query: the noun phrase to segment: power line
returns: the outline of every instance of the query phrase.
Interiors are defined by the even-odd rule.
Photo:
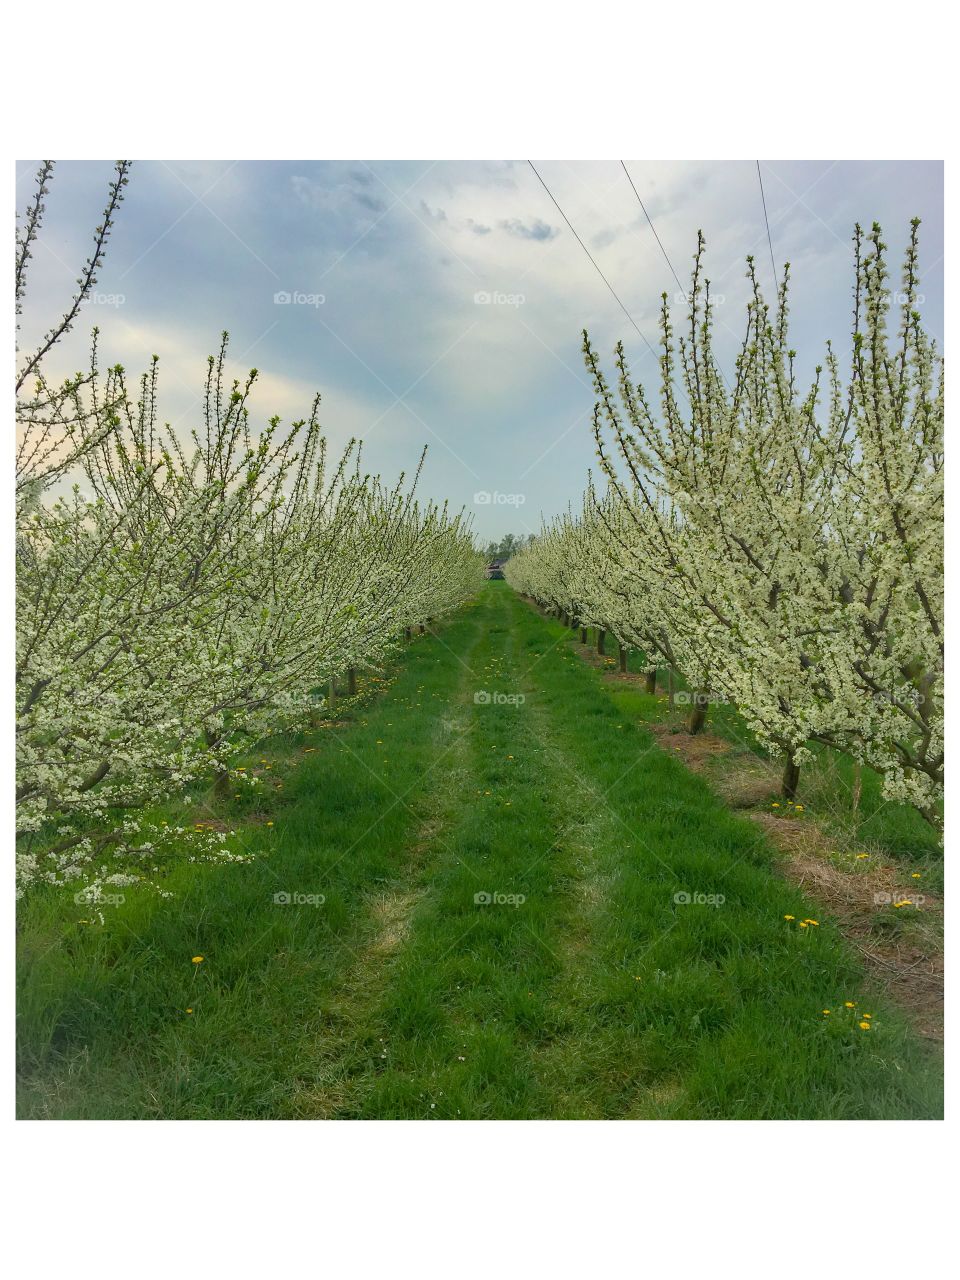
[[[670,270],[681,292],[686,296],[686,292],[675,270],[657,233],[651,218],[627,169],[625,163],[621,160],[621,165],[638,200],[638,201]]]
[[[759,159],[756,163],[766,228],[775,288],[776,287],[778,278],[775,262],[771,236],[763,185]]]
[[[576,231],[547,185],[531,161],[527,161],[568,227],[590,260],[596,270],[628,319],[651,353],[656,358],[657,354],[608,280],[585,244]]]
[[[635,194],[670,270],[679,288],[681,297],[686,299],[688,295],[681,282],[675,270],[657,233],[651,218],[627,169],[625,163],[621,160],[621,165]],[[729,390],[730,384],[719,362],[715,358],[714,362],[722,380]]]

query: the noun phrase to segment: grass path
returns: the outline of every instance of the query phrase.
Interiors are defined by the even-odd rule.
[[[860,967],[827,917],[776,874],[762,831],[734,814],[615,703],[598,674],[573,654],[568,632],[531,611],[504,583],[491,583],[448,627],[409,646],[396,679],[359,721],[317,738],[289,777],[271,829],[256,833],[266,855],[242,866],[188,869],[174,877],[175,899],[131,898],[96,929],[79,928],[61,899],[38,900],[25,911],[21,932],[21,1114],[40,1117],[367,1118],[934,1117],[942,1110],[936,1059],[867,987]],[[276,893],[325,896],[322,905],[274,902]]]

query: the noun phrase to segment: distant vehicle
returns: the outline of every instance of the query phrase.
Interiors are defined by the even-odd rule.
[[[504,580],[503,566],[506,562],[506,558],[495,558],[486,567],[485,573],[488,580]]]

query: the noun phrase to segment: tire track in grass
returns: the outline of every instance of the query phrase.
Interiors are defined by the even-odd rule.
[[[619,848],[623,838],[623,828],[577,763],[554,739],[549,717],[540,711],[538,731],[553,764],[567,784],[559,798],[557,848],[573,866],[562,887],[561,907],[550,942],[562,964],[555,978],[554,1004],[563,1013],[557,1024],[564,1029],[555,1037],[531,1046],[531,1066],[552,1098],[552,1115],[564,1118],[603,1118],[618,1114],[626,1103],[620,1095],[625,1081],[632,1100],[645,1066],[642,1047],[636,1038],[624,1036],[619,1028],[598,1026],[591,1014],[597,971],[609,970],[598,951],[612,897],[623,869]],[[624,953],[615,967],[622,971],[635,967]]]
[[[649,1090],[665,1088],[643,1042],[623,1013],[635,996],[636,972],[672,925],[657,920],[654,927],[631,937],[610,939],[617,895],[630,870],[624,847],[636,837],[615,806],[617,785],[640,766],[652,743],[637,742],[617,765],[613,784],[595,777],[583,752],[570,745],[569,730],[572,725],[581,736],[594,720],[602,727],[605,706],[594,690],[580,685],[565,646],[559,647],[550,629],[515,598],[513,604],[515,624],[528,633],[527,643],[535,654],[535,666],[526,673],[530,691],[527,706],[538,739],[557,780],[554,801],[558,834],[551,855],[566,867],[549,942],[561,964],[553,982],[553,1003],[557,1013],[558,1035],[530,1045],[530,1066],[549,1100],[549,1115],[564,1118],[605,1118],[628,1114]],[[677,877],[662,862],[657,871],[672,884]],[[610,1016],[610,993],[615,1012]]]
[[[508,596],[489,600],[487,634],[477,653],[478,699],[470,709],[470,733],[462,742],[472,785],[451,796],[447,822],[439,836],[438,864],[430,897],[413,921],[414,928],[380,1007],[378,1033],[384,1037],[384,1059],[365,1077],[353,1107],[342,1114],[365,1117],[514,1118],[548,1113],[551,1108],[529,1063],[528,1042],[556,1034],[557,1013],[550,987],[561,963],[546,940],[558,899],[559,856],[550,854],[556,841],[555,779],[530,720],[512,699],[518,690],[514,631],[503,624],[511,619]]]
[[[480,639],[480,627],[472,622],[472,637],[458,656],[458,671],[449,709],[439,715],[433,758],[425,771],[430,785],[417,797],[418,825],[403,850],[403,861],[393,882],[382,890],[365,894],[366,929],[362,941],[353,951],[335,996],[336,1024],[334,1034],[318,1035],[315,1051],[323,1064],[321,1072],[293,1099],[293,1112],[301,1118],[330,1119],[349,1111],[360,1080],[374,1064],[385,1060],[384,1037],[376,1035],[376,1005],[397,957],[407,943],[416,911],[429,895],[437,846],[446,820],[445,811],[450,779],[462,773],[466,719],[462,709],[466,683],[472,680],[469,660]]]
[[[331,871],[356,862],[349,879],[351,901],[340,900],[349,915],[348,928],[330,934],[316,993],[318,1016],[301,1031],[296,1073],[283,1086],[277,1113],[292,1118],[327,1118],[335,1114],[349,1093],[351,1078],[366,1060],[370,1011],[407,936],[412,916],[427,889],[423,865],[436,825],[437,779],[457,751],[462,725],[448,713],[448,694],[456,695],[463,678],[461,650],[468,655],[479,638],[479,627],[468,611],[451,628],[446,640],[437,634],[424,643],[420,654],[412,652],[404,684],[405,696],[389,695],[370,716],[371,731],[384,734],[371,745],[378,750],[363,762],[346,734],[341,741],[343,767],[382,782],[381,797],[366,815],[369,829],[340,853]],[[370,860],[369,843],[388,822],[392,833],[387,858]],[[411,744],[409,727],[412,715],[421,723],[436,722],[426,747]],[[321,788],[310,796],[312,812],[322,819],[327,798]],[[435,664],[444,664],[446,675],[436,688]],[[430,659],[431,646],[439,645],[435,658]]]

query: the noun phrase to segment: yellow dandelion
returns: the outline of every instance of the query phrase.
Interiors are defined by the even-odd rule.
[[[186,1014],[191,1014],[193,1013],[193,1009],[191,1008],[186,1008],[185,1011]]]
[[[819,927],[819,922],[811,918],[808,918],[805,923],[812,926]]]
[[[866,1030],[871,1029],[871,1023],[868,1021],[860,1021],[858,1024],[861,1029]]]
[[[797,924],[799,928],[804,928],[804,929],[808,927],[808,925],[807,921],[801,921]]]
[[[844,1002],[846,1008],[855,1008],[855,1003],[850,1001]]]
[[[871,1019],[873,1015],[870,1013],[863,1013],[861,1016],[865,1019]]]
[[[785,914],[784,919],[788,921],[793,921],[796,917],[790,914]]]
[[[912,873],[912,878],[918,879],[921,878],[921,873]]]
[[[861,853],[856,855],[857,860],[865,859],[871,856],[867,853]]]
[[[273,827],[274,825],[273,821],[268,821],[266,824],[267,827]]]
[[[196,956],[192,957],[192,962],[195,966],[203,962],[204,958],[201,954]]]
[[[797,812],[802,812],[805,806],[801,805],[798,804],[794,806]]]
[[[822,1014],[826,1016],[831,1014],[831,1010],[829,1009],[822,1009]]]

